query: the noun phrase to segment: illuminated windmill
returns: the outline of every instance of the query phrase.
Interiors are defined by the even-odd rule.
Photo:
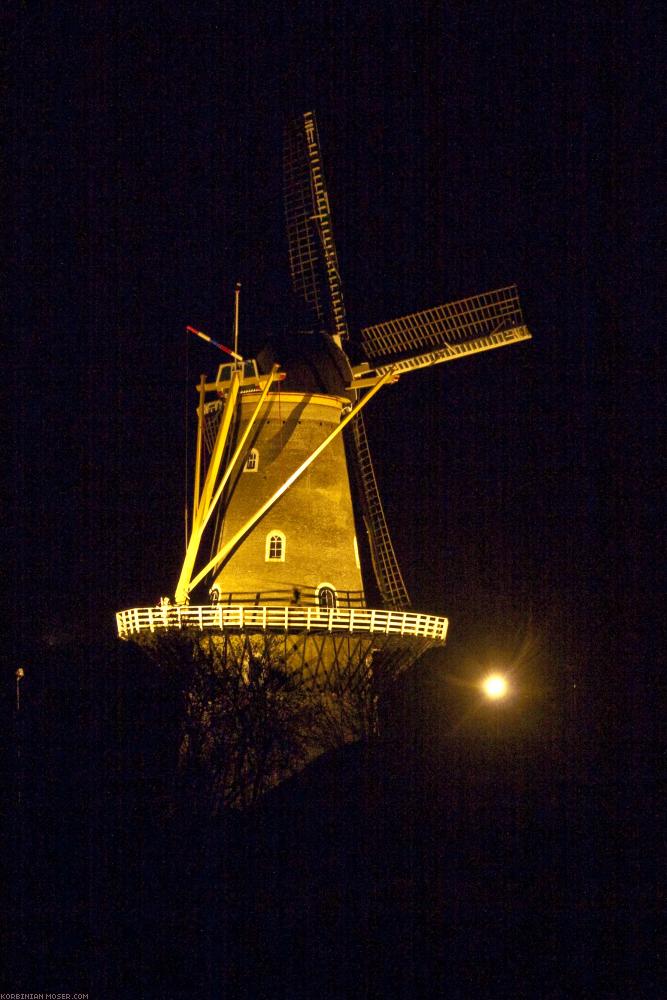
[[[273,340],[252,360],[242,360],[235,344],[232,361],[221,365],[214,380],[200,380],[192,529],[174,601],[117,613],[119,634],[161,649],[177,635],[214,662],[218,673],[237,673],[247,685],[278,670],[299,705],[300,749],[288,764],[268,766],[267,785],[332,745],[357,738],[373,726],[373,707],[381,684],[412,664],[428,647],[446,641],[447,619],[409,611],[409,598],[389,534],[361,412],[382,386],[420,369],[529,338],[514,285],[362,329],[359,344],[367,360],[353,365],[344,348],[350,341],[314,114],[310,111],[287,125],[284,150],[285,206],[291,279],[298,310],[289,337]],[[355,521],[365,524],[373,568],[384,608],[367,609],[355,528]],[[209,588],[207,604],[190,604],[190,596],[200,584]],[[229,702],[216,721],[228,728],[234,709]],[[209,546],[208,559],[202,555],[205,538]]]

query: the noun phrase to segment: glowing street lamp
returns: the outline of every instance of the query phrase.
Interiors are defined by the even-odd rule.
[[[490,700],[499,700],[507,696],[509,689],[509,685],[507,679],[501,674],[497,673],[493,673],[484,678],[481,684],[481,688],[485,696]]]

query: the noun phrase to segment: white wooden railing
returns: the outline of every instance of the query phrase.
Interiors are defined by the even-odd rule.
[[[285,606],[230,606],[217,604],[204,606],[172,605],[130,609],[116,613],[118,635],[124,639],[139,633],[189,629],[213,631],[222,630],[298,632],[307,631],[337,633],[343,632],[414,636],[428,638],[444,643],[448,626],[448,618],[415,613],[370,609]]]

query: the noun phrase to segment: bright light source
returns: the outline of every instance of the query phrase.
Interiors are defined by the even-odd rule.
[[[482,683],[482,689],[487,698],[494,700],[498,700],[506,696],[508,692],[508,683],[505,677],[499,673],[494,673],[487,676]]]

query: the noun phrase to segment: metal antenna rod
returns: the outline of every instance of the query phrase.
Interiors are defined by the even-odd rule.
[[[25,675],[25,670],[20,666],[16,671],[16,707],[17,713],[20,712],[20,682]]]
[[[237,281],[235,288],[235,310],[234,333],[234,350],[235,354],[238,354],[239,317],[239,303],[241,283]]]

